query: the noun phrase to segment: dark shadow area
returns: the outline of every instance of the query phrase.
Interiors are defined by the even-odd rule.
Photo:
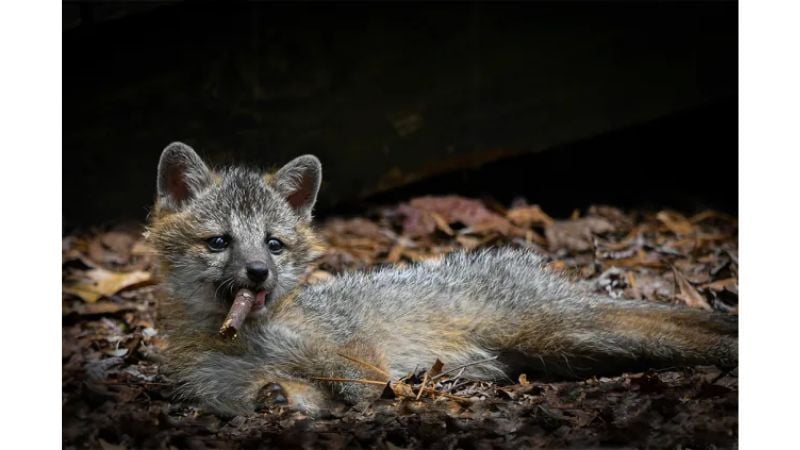
[[[453,194],[494,199],[507,206],[517,198],[541,205],[544,210],[558,217],[566,217],[575,209],[583,209],[594,204],[608,204],[623,208],[654,210],[669,208],[690,212],[711,208],[735,215],[738,210],[737,105],[729,101],[681,113],[659,120],[538,153],[491,162],[473,170],[465,170],[440,176],[371,198],[366,202],[348,205],[336,212],[358,213],[366,207],[406,200],[412,196]]]
[[[318,209],[323,214],[368,199],[376,201],[438,191],[490,194],[504,201],[520,194],[556,213],[597,201],[618,204],[649,202],[680,207],[705,202],[731,211],[736,203],[737,4],[733,2],[576,2],[379,4],[375,3],[190,3],[148,4],[73,2],[64,4],[63,65],[63,216],[66,229],[124,220],[144,220],[154,194],[155,169],[159,153],[170,141],[184,140],[212,162],[275,166],[303,153],[316,153],[324,163],[325,179]]]

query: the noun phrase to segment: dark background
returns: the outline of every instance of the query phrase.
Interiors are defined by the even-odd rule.
[[[173,140],[185,141],[215,164],[236,162],[270,168],[303,153],[315,153],[323,162],[325,178],[318,213],[358,211],[369,204],[432,193],[489,195],[505,203],[520,195],[557,216],[599,201],[625,207],[697,209],[708,207],[737,212],[737,6],[736,2],[447,3],[426,4],[240,3],[69,3],[64,3],[63,60],[63,216],[65,229],[144,219],[154,196],[155,170],[160,150]]]

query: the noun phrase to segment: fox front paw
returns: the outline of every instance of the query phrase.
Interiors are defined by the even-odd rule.
[[[268,383],[260,389],[256,397],[256,411],[261,412],[273,406],[280,406],[288,404],[288,400],[287,395],[282,386],[277,383]]]
[[[256,412],[263,412],[277,406],[282,406],[309,414],[315,414],[326,406],[328,402],[326,397],[322,392],[312,385],[300,382],[290,381],[285,381],[281,382],[273,382],[265,384],[259,391],[256,397]]]

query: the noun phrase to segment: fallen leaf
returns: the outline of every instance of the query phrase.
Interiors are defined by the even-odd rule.
[[[440,374],[441,373],[444,366],[444,363],[437,358],[435,362],[433,364],[428,372],[429,377],[434,377]]]
[[[75,308],[63,312],[65,313],[76,313],[81,316],[92,315],[106,315],[115,314],[126,311],[132,311],[136,310],[136,305],[132,303],[126,303],[122,304],[109,301],[99,301],[92,303],[84,303],[76,302]]]
[[[386,261],[392,263],[396,263],[400,261],[402,257],[405,247],[401,244],[395,244],[391,249],[386,257]]]
[[[116,231],[111,231],[97,236],[91,240],[88,246],[88,255],[92,260],[102,264],[113,265],[122,265],[127,264],[130,260],[131,250],[136,240],[131,234]]]
[[[555,221],[537,205],[528,205],[511,208],[506,214],[506,216],[510,221],[519,226],[529,227],[534,225],[541,226],[545,226],[553,224]]]
[[[676,297],[683,301],[688,306],[711,311],[712,309],[705,297],[700,294],[678,270],[673,267],[673,271],[675,278],[680,290]]]
[[[659,212],[655,217],[664,224],[669,230],[678,235],[689,234],[694,230],[692,223],[684,216],[676,212],[663,210]]]
[[[615,227],[608,220],[598,217],[585,217],[577,219],[564,221],[558,221],[545,228],[545,236],[551,250],[563,248],[579,252],[590,250],[594,247],[593,242],[594,235],[608,233],[614,231]]]
[[[63,292],[79,296],[85,301],[91,303],[96,302],[99,298],[114,295],[122,290],[132,286],[144,284],[152,280],[151,273],[144,271],[122,272],[115,272],[100,268],[96,268],[81,273],[81,277],[64,286]]]
[[[402,397],[415,398],[417,393],[414,393],[412,387],[406,383],[400,382],[396,382],[390,385],[394,393],[398,397]]]
[[[726,289],[731,292],[736,293],[738,292],[738,282],[736,278],[728,278],[704,284],[699,287],[702,289],[708,289],[720,292]]]
[[[397,208],[397,212],[403,217],[403,234],[410,237],[418,237],[432,234],[437,228],[441,229],[447,234],[448,229],[452,231],[450,225],[460,223],[468,227],[472,233],[480,233],[496,232],[503,235],[518,236],[525,236],[525,230],[514,225],[506,218],[490,210],[480,201],[457,196],[428,196],[415,198]],[[442,222],[447,224],[447,228],[441,227]]]
[[[461,246],[468,250],[474,249],[478,247],[482,244],[482,240],[476,237],[464,235],[458,235],[455,239]]]
[[[440,215],[435,212],[429,212],[434,221],[436,225],[437,229],[443,232],[449,236],[455,235],[455,233],[449,225],[447,221]]]

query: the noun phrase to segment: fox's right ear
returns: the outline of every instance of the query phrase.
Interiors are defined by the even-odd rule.
[[[180,210],[186,202],[194,198],[211,184],[211,172],[202,160],[192,148],[180,142],[175,142],[168,145],[163,151],[159,160],[157,181],[158,201],[162,207],[172,210]]]

